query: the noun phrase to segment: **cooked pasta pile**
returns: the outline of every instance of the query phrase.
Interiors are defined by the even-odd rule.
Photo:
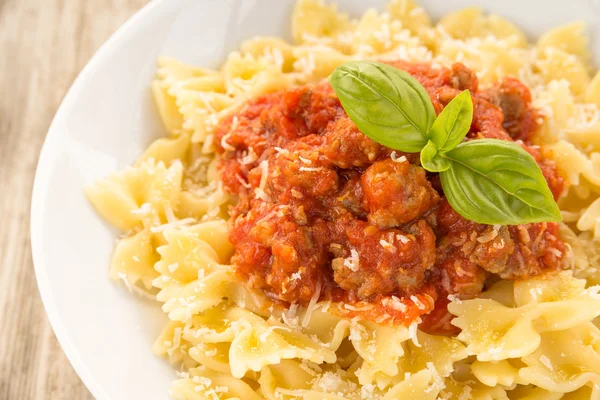
[[[392,0],[385,13],[369,10],[357,21],[318,0],[299,0],[291,22],[295,45],[274,37],[258,37],[242,43],[240,51],[231,53],[219,71],[190,66],[163,57],[152,90],[169,137],[154,141],[134,165],[86,188],[87,196],[102,216],[123,232],[112,257],[110,277],[122,280],[130,290],[156,299],[171,319],[155,343],[152,351],[167,358],[179,372],[170,392],[175,399],[449,399],[600,399],[600,332],[594,321],[600,314],[600,252],[600,72],[593,77],[584,25],[576,22],[551,30],[532,45],[518,28],[499,16],[485,15],[476,7],[449,14],[436,24],[411,0]],[[534,104],[543,113],[538,145],[550,150],[571,185],[558,202],[564,217],[560,236],[567,244],[570,268],[551,277],[512,282],[499,280],[478,298],[464,301],[452,297],[449,309],[460,332],[455,338],[421,333],[416,324],[394,327],[356,319],[343,319],[328,310],[336,304],[312,301],[306,309],[292,305],[288,310],[272,304],[264,296],[248,290],[229,263],[233,250],[228,238],[228,207],[235,201],[219,183],[213,137],[218,121],[252,97],[301,84],[319,82],[345,61],[362,59],[401,60],[447,65],[457,61],[476,71],[483,87],[505,76],[516,76],[531,88]]]

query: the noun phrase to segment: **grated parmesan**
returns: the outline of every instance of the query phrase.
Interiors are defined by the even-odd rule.
[[[291,275],[291,279],[292,281],[296,281],[301,279],[301,272],[299,271],[297,272],[296,272]]]
[[[447,299],[451,302],[458,304],[462,304],[462,301],[457,297],[453,294],[451,294],[447,296]]]
[[[397,234],[396,237],[396,239],[400,241],[403,244],[405,244],[409,242],[410,240],[408,237],[400,234]]]
[[[397,251],[396,247],[391,244],[391,243],[386,241],[386,240],[381,239],[379,243],[384,249],[388,250],[393,253],[394,253]]]
[[[207,357],[215,357],[219,351],[215,348],[212,349],[204,352]]]
[[[193,218],[185,218],[185,219],[173,221],[166,224],[163,224],[155,227],[151,227],[150,230],[153,233],[157,233],[162,232],[169,229],[185,227],[185,226],[197,223],[197,220]]]
[[[426,362],[426,366],[433,378],[433,383],[435,387],[439,390],[443,390],[446,386],[444,382],[444,380],[435,367],[435,365],[431,362]]]
[[[306,327],[310,321],[312,316],[313,311],[317,308],[317,303],[321,293],[321,288],[322,288],[320,280],[319,282],[318,280],[317,284],[315,292],[314,292],[308,305],[304,316],[301,323],[302,327]]]
[[[553,366],[550,360],[546,355],[542,355],[539,359],[542,364],[551,371],[553,371]]]
[[[282,154],[287,155],[289,154],[289,151],[287,149],[283,149],[279,147],[274,147],[274,150],[278,153],[277,157],[278,156]]]
[[[167,267],[167,268],[169,271],[169,272],[173,273],[177,270],[179,266],[178,262],[174,262],[176,263],[170,264]]]
[[[248,150],[244,156],[239,160],[240,164],[245,165],[251,164],[251,163],[255,162],[258,158],[258,156],[252,147],[249,147]]]
[[[559,250],[555,248],[549,248],[548,251],[555,255],[555,256],[559,258],[563,256],[562,255],[563,253]]]
[[[407,160],[406,156],[402,155],[403,156],[398,157],[396,151],[392,151],[391,156],[390,154],[391,159],[395,162],[402,163],[407,161]]]
[[[421,347],[421,345],[418,340],[417,332],[418,324],[422,323],[420,318],[419,318],[412,323],[411,323],[408,329],[410,339],[416,347]]]
[[[323,167],[301,167],[300,166],[299,171],[314,172],[323,170]]]
[[[311,160],[301,156],[299,156],[299,158],[304,164],[311,165],[312,163],[312,161]]]
[[[345,266],[354,272],[358,271],[358,270],[360,266],[359,254],[358,253],[355,249],[351,249],[351,255],[350,257],[345,259],[343,265]]]
[[[425,310],[426,308],[426,307],[419,299],[419,298],[413,295],[411,295],[410,298],[417,307],[421,310]]]

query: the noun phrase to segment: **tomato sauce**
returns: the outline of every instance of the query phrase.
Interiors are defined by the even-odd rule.
[[[446,200],[437,175],[425,171],[419,164],[419,155],[393,151],[364,136],[347,116],[329,84],[325,81],[316,85],[309,85],[265,95],[248,102],[236,112],[221,121],[214,137],[221,157],[220,172],[225,188],[240,199],[232,211],[231,241],[236,249],[233,260],[236,270],[253,288],[260,290],[276,301],[306,305],[317,300],[331,300],[337,304],[334,311],[348,317],[358,316],[381,323],[408,324],[422,316],[424,329],[446,333],[452,330],[446,310],[448,295],[466,298],[478,296],[490,278],[521,279],[560,269],[565,248],[557,233],[556,223],[541,223],[516,226],[489,226],[467,221],[454,211]],[[479,90],[476,75],[460,63],[446,69],[398,61],[391,64],[412,74],[426,89],[438,114],[461,90],[470,89],[474,105],[474,118],[467,139],[494,138],[517,142],[535,157],[555,197],[559,196],[565,184],[554,162],[532,143],[541,117],[532,105],[529,90],[518,80],[507,78],[486,90]]]

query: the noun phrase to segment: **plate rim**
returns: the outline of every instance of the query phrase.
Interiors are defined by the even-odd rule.
[[[110,400],[110,396],[106,393],[101,384],[89,371],[85,363],[80,357],[76,347],[71,341],[55,303],[47,272],[47,265],[42,255],[41,245],[44,240],[41,225],[44,210],[43,195],[46,191],[45,184],[48,180],[49,170],[44,168],[49,163],[52,151],[51,147],[61,136],[61,131],[57,126],[66,110],[70,108],[85,82],[91,77],[98,64],[116,47],[123,37],[128,36],[147,16],[159,11],[170,0],[151,0],[127,19],[100,47],[93,55],[78,74],[62,99],[49,126],[39,154],[34,176],[29,214],[30,218],[29,230],[30,236],[30,244],[35,278],[43,306],[51,328],[62,350],[78,376],[94,398]]]

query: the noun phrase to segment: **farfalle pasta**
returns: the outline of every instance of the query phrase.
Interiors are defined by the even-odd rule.
[[[86,187],[86,194],[100,215],[122,232],[111,259],[110,278],[123,281],[130,290],[155,299],[170,320],[151,349],[180,371],[170,390],[174,399],[244,399],[255,400],[454,399],[600,399],[600,332],[596,321],[600,313],[600,203],[600,73],[594,74],[584,24],[576,22],[556,28],[531,44],[519,28],[501,17],[470,8],[448,14],[437,23],[413,0],[392,0],[384,12],[369,10],[358,19],[321,0],[299,0],[290,23],[294,44],[277,37],[248,38],[218,71],[187,65],[171,58],[162,58],[151,90],[167,136],[153,142],[132,166]],[[255,240],[278,236],[269,225],[248,226],[246,242],[256,263],[275,259],[270,277],[256,284],[256,275],[240,275],[231,208],[245,199],[229,189],[238,184],[241,193],[252,192],[251,201],[268,199],[266,176],[282,174],[288,179],[329,168],[323,156],[306,158],[302,145],[291,151],[272,137],[276,163],[270,163],[250,146],[244,148],[237,166],[240,174],[225,174],[222,166],[244,145],[236,128],[266,124],[270,133],[292,129],[272,122],[268,109],[260,109],[260,99],[321,82],[344,62],[368,59],[452,68],[457,86],[478,83],[481,91],[489,90],[506,77],[517,78],[529,88],[537,132],[529,149],[550,160],[565,183],[558,201],[564,219],[557,231],[545,232],[544,241],[560,240],[564,247],[547,250],[562,262],[555,272],[515,279],[475,268],[474,261],[482,248],[501,250],[510,236],[509,228],[492,226],[446,239],[444,250],[454,257],[440,268],[438,286],[446,289],[397,296],[398,291],[354,303],[340,295],[322,299],[327,288],[319,283],[304,302],[281,301],[276,291],[257,290],[281,281],[285,291],[311,279],[308,269],[299,268],[281,276],[275,266],[282,268],[303,255],[293,246],[308,237],[300,226],[288,232],[291,242],[280,241],[267,252]],[[366,237],[357,239],[347,254],[335,241],[327,245],[337,283],[368,292],[371,274],[353,281],[346,272],[359,270],[364,261],[357,250]],[[407,249],[411,240],[427,241],[428,228],[411,224],[407,231],[393,230],[401,224],[390,224],[374,241],[395,257]],[[281,195],[281,206],[266,213],[280,227],[307,217],[308,209],[289,211]],[[362,206],[352,202],[356,190],[351,187],[340,194],[340,204],[360,215]],[[325,107],[318,118],[296,123],[295,129],[323,130],[319,118],[329,118]],[[521,248],[538,251],[530,231],[517,228]],[[275,170],[283,159],[299,162],[299,170]],[[411,155],[393,152],[385,156],[400,164],[410,160]],[[344,182],[356,182],[355,172],[345,171]],[[345,123],[334,120],[348,136],[353,132]],[[355,153],[353,169],[364,168]],[[320,185],[304,189],[326,193]],[[464,67],[475,71],[470,81]],[[335,96],[327,91],[322,104]],[[347,148],[339,146],[333,152],[343,153]],[[298,101],[308,103],[308,93]],[[285,107],[295,107],[289,97]]]

